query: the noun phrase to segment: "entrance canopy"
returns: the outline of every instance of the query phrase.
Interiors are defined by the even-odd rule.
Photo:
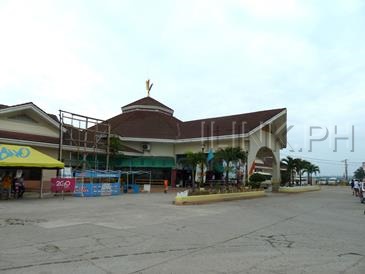
[[[0,167],[31,167],[55,169],[62,168],[64,167],[64,163],[61,162],[28,146],[20,146],[4,144],[0,144]]]

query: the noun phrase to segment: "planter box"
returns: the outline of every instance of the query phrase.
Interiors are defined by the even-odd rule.
[[[184,197],[176,197],[175,200],[175,205],[201,204],[206,203],[217,202],[235,200],[242,199],[255,198],[267,196],[266,195],[264,190],[260,190],[258,191],[250,191],[246,192],[230,193],[218,194],[200,195],[196,195]]]
[[[297,193],[313,191],[317,191],[321,189],[321,187],[316,185],[317,186],[310,186],[292,187],[280,187],[279,190],[280,193]]]

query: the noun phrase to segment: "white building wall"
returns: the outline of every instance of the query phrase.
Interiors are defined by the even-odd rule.
[[[129,147],[139,151],[143,152],[143,155],[141,153],[141,156],[161,156],[173,157],[175,156],[174,149],[174,144],[170,143],[165,143],[149,142],[151,143],[145,142],[138,142],[126,141],[122,141],[123,144]],[[142,145],[144,144],[149,144],[151,150],[147,151],[143,151],[142,149]]]
[[[162,156],[175,157],[174,148],[174,144],[168,143],[149,143],[150,145],[150,151],[144,151],[144,155],[147,156]],[[142,147],[142,144],[141,145]]]
[[[236,139],[232,139],[218,140],[217,139],[204,141],[204,151],[207,153],[212,148],[213,152],[217,151],[219,148],[234,147],[240,146],[245,152],[248,148],[248,144],[249,144],[247,137],[246,139],[238,138],[234,138]],[[187,152],[201,152],[202,150],[202,142],[192,142],[188,143],[177,143],[175,146],[175,153],[178,154],[184,154]]]
[[[58,138],[59,136],[59,131],[57,128],[50,125],[46,123],[41,121],[37,121],[37,123],[33,122],[20,121],[9,119],[5,116],[6,117],[0,117],[0,130],[10,131],[29,134],[39,135]]]

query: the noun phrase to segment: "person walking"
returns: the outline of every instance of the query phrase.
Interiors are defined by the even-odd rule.
[[[358,197],[359,195],[359,189],[360,185],[358,180],[355,180],[354,182],[354,186],[355,196]]]
[[[364,178],[360,184],[359,189],[359,195],[361,203],[364,203],[365,201],[365,180]]]
[[[351,179],[351,183],[350,184],[352,192],[353,197],[354,195],[354,179]]]

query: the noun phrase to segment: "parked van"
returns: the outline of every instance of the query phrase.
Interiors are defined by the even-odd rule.
[[[333,177],[328,179],[328,184],[331,185],[336,185],[338,182],[337,178]]]

